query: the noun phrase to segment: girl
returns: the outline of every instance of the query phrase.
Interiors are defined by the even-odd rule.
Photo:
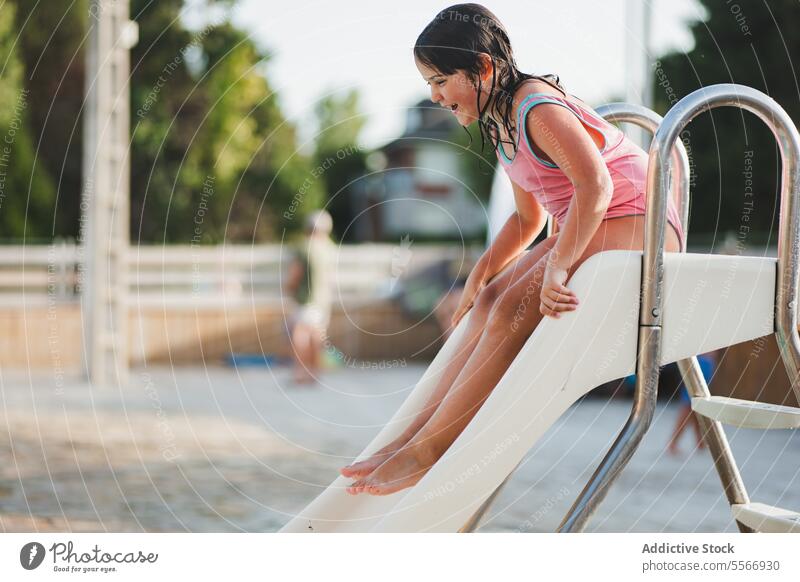
[[[645,186],[648,155],[579,99],[566,93],[556,77],[526,75],[517,69],[506,30],[489,10],[477,4],[459,4],[441,11],[421,33],[414,48],[416,66],[431,88],[431,101],[451,110],[462,127],[478,122],[482,139],[489,138],[501,165],[513,183],[516,210],[469,275],[453,324],[471,310],[467,329],[456,357],[449,363],[426,406],[399,438],[366,460],[342,468],[342,475],[355,479],[347,492],[385,495],[414,485],[451,445],[490,394],[543,316],[557,318],[579,307],[579,299],[564,283],[589,256],[608,249],[643,249]],[[670,201],[666,251],[679,251],[682,237],[678,212]],[[546,223],[546,213],[553,215],[559,231],[526,252]]]

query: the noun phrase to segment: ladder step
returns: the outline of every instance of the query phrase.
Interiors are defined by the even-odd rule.
[[[794,429],[800,427],[800,408],[758,402],[720,396],[692,398],[692,409],[699,414],[729,425],[745,428],[770,429]]]
[[[746,504],[735,504],[731,506],[734,519],[748,526],[757,532],[768,533],[800,533],[800,513],[760,503],[750,503]]]

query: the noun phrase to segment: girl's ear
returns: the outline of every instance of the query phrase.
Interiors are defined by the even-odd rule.
[[[478,53],[479,64],[479,76],[483,82],[491,81],[494,66],[491,57],[486,53]]]

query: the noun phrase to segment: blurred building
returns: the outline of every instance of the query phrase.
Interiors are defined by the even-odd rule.
[[[455,118],[448,110],[426,99],[419,102],[407,111],[405,131],[401,136],[378,149],[370,158],[373,174],[358,183],[351,193],[353,204],[355,241],[387,241],[409,236],[413,239],[459,240],[480,238],[486,230],[486,212],[465,183],[462,168],[466,136],[455,142],[459,126]]]

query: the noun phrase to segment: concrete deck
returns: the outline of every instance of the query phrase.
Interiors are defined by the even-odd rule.
[[[353,366],[324,373],[322,386],[311,388],[293,386],[287,369],[155,368],[133,371],[131,385],[123,390],[91,387],[75,381],[0,372],[0,531],[228,532],[276,530],[329,484],[339,467],[356,455],[400,404],[425,369],[419,365],[374,370],[372,364],[353,362]],[[667,456],[666,446],[677,412],[677,405],[659,405],[652,430],[589,526],[588,531],[708,532],[736,531],[707,451],[690,452],[693,436],[685,432],[681,457]],[[498,500],[481,531],[554,531],[628,416],[629,400],[587,399],[570,409],[533,449]],[[727,429],[752,499],[800,510],[800,433],[790,432]]]

